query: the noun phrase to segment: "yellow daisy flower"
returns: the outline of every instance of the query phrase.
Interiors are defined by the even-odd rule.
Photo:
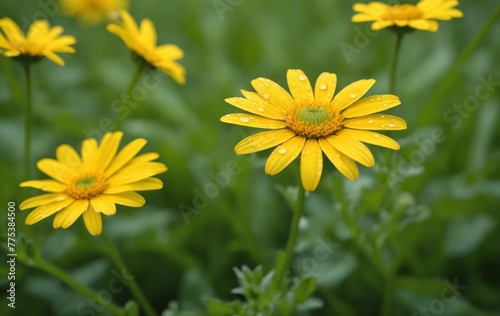
[[[362,22],[375,21],[371,26],[371,30],[379,30],[383,28],[394,26],[402,28],[407,27],[420,30],[424,30],[433,32],[437,31],[439,26],[437,20],[450,20],[453,18],[463,17],[463,13],[459,10],[453,8],[460,3],[456,0],[422,0],[415,5],[407,4],[397,4],[392,6],[379,2],[373,2],[366,4],[356,3],[353,7],[354,11],[359,12],[352,17],[352,22]]]
[[[32,225],[49,216],[56,213],[53,223],[54,228],[69,228],[83,213],[83,220],[90,234],[95,236],[100,234],[102,230],[102,221],[101,214],[109,216],[116,214],[116,204],[139,208],[145,204],[145,199],[134,191],[153,190],[161,189],[163,185],[162,181],[152,176],[165,172],[168,168],[162,163],[152,161],[160,156],[156,153],[148,153],[135,157],[148,141],[144,139],[137,139],[131,142],[117,153],[123,133],[117,132],[104,134],[100,146],[95,139],[85,139],[82,145],[81,156],[69,145],[62,145],[57,148],[56,159],[42,159],[37,164],[38,169],[55,180],[32,180],[21,183],[20,187],[30,187],[43,190],[50,193],[27,199],[20,206],[21,210],[36,208],[28,216],[25,221],[27,225]]]
[[[127,47],[131,50],[147,63],[151,67],[160,69],[160,70],[173,78],[177,82],[181,84],[185,83],[185,70],[176,60],[180,59],[184,56],[184,52],[177,46],[172,44],[157,46],[157,37],[155,28],[151,20],[147,19],[142,20],[139,28],[136,22],[127,11],[121,10],[120,15],[123,22],[115,24],[110,24],[106,27],[108,31],[118,36],[123,40]]]
[[[64,66],[64,61],[55,53],[74,53],[75,49],[69,46],[77,42],[74,37],[68,35],[60,36],[64,30],[61,26],[56,26],[51,28],[49,22],[45,20],[38,20],[33,22],[30,26],[26,37],[17,24],[9,18],[2,18],[0,21],[0,53],[8,57],[12,57],[24,64],[38,61],[45,57],[58,64]]]
[[[124,0],[62,0],[61,5],[63,12],[68,15],[76,17],[85,23],[90,24],[94,24],[111,19],[117,15],[119,10],[126,9],[128,6],[128,1]]]
[[[245,98],[227,98],[225,102],[253,114],[242,113],[228,114],[221,118],[222,122],[238,125],[272,130],[258,133],[244,139],[236,145],[235,150],[237,154],[251,153],[277,146],[268,158],[265,167],[265,173],[272,175],[277,174],[286,167],[300,154],[300,171],[303,188],[308,191],[314,191],[319,183],[323,167],[322,151],[344,176],[352,180],[360,176],[355,161],[367,167],[373,167],[375,162],[372,153],[363,143],[372,144],[397,150],[401,147],[396,141],[373,130],[397,130],[406,129],[406,122],[399,117],[383,114],[374,114],[391,108],[400,104],[399,97],[392,95],[377,95],[360,99],[375,83],[374,79],[359,80],[346,87],[334,96],[337,79],[335,74],[325,72],[319,76],[313,89],[306,75],[300,70],[289,70],[286,75],[291,95],[276,83],[266,78],[255,79],[251,83],[256,92],[242,91]]]

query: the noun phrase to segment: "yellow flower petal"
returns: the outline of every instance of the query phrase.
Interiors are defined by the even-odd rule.
[[[104,193],[109,194],[121,193],[129,191],[136,191],[153,190],[157,190],[163,188],[163,183],[160,179],[154,178],[149,178],[124,185],[112,185],[105,190]]]
[[[85,225],[87,229],[92,236],[100,235],[102,231],[102,218],[100,213],[95,211],[92,207],[91,204],[88,209],[83,213],[83,217]]]
[[[113,195],[107,194],[103,194],[103,197],[104,196],[114,203],[126,206],[133,207],[140,207],[144,205],[145,204],[145,200],[142,196],[135,192],[122,192],[124,193],[112,194]]]
[[[56,157],[59,162],[63,164],[69,168],[75,169],[79,169],[82,165],[82,161],[79,155],[71,146],[65,144],[59,146],[56,151]]]
[[[109,185],[121,185],[139,181],[144,179],[167,171],[166,165],[158,162],[147,162],[142,164],[136,165],[127,166],[123,168],[116,173],[111,177],[108,180]]]
[[[252,102],[254,102],[258,107],[260,106],[264,108],[266,113],[272,113],[273,117],[269,116],[270,118],[281,119],[285,119],[286,115],[285,107],[275,105],[270,103],[259,94],[259,93],[247,91],[245,90],[241,90],[241,92],[245,97],[246,98]]]
[[[61,163],[56,160],[47,158],[41,160],[37,163],[37,167],[44,173],[49,176],[63,183],[68,184],[76,175],[74,170]]]
[[[304,105],[305,106],[309,106],[314,104],[314,97],[311,85],[309,80],[302,70],[298,69],[290,69],[287,73],[287,80],[289,89],[296,104]]]
[[[269,131],[258,133],[250,136],[242,140],[236,145],[234,150],[238,155],[250,153],[265,150],[280,144],[286,141],[295,136],[295,134],[292,130],[284,129],[283,130]]]
[[[50,194],[46,194],[30,198],[24,201],[20,204],[20,210],[23,210],[43,205],[65,200],[70,199],[70,197],[64,194],[56,193],[52,193]],[[21,186],[24,184],[22,182]]]
[[[31,181],[26,181],[20,184],[21,187],[30,187],[42,190],[48,192],[53,192],[58,193],[65,192],[67,185],[64,184],[57,181],[51,180],[29,180]]]
[[[315,104],[327,107],[330,103],[336,90],[337,78],[336,74],[324,72],[318,78],[315,85],[315,89],[314,93],[315,97]]]
[[[352,137],[345,135],[334,135],[329,137],[325,139],[336,149],[352,159],[362,164],[367,167],[373,167],[375,163],[374,158],[370,150],[362,143],[356,139]]]
[[[362,99],[356,102],[343,111],[341,114],[344,118],[350,118],[362,116],[371,114],[379,112],[395,107],[401,103],[398,97],[393,95],[377,95]]]
[[[116,212],[116,205],[109,198],[104,195],[102,195],[92,198],[91,197],[90,203],[93,209],[93,211],[102,213],[103,214],[109,216],[114,215]]]
[[[24,34],[17,24],[11,19],[9,18],[2,18],[4,19],[0,19],[0,27],[5,35],[8,41],[12,43],[13,42],[24,42],[25,40]]]
[[[237,113],[227,114],[219,119],[223,122],[231,124],[244,126],[257,128],[274,129],[279,129],[287,127],[287,123],[283,121],[276,120],[254,115],[249,114]]]
[[[292,98],[289,93],[276,83],[266,78],[258,78],[253,80],[252,80],[251,84],[258,93],[266,100],[277,107],[287,109],[291,107],[295,104]]]
[[[166,44],[157,47],[156,50],[164,59],[169,60],[176,60],[180,59],[184,57],[184,53],[182,49],[181,49],[176,45],[170,44]]]
[[[358,140],[362,142],[380,146],[395,150],[399,150],[400,146],[395,140],[379,133],[371,131],[359,130],[343,129],[339,131],[338,130],[337,134],[343,136],[349,137],[353,137]]]
[[[409,22],[409,26],[416,29],[424,30],[434,32],[438,31],[439,25],[436,21],[432,20],[417,19],[419,20],[414,20]]]
[[[236,98],[229,98],[225,99],[226,102],[236,107],[248,112],[268,118],[273,119],[284,120],[285,116],[273,106],[266,102],[262,101],[258,103],[252,101],[244,98],[234,97]]]
[[[351,180],[354,180],[359,177],[359,171],[354,160],[348,157],[336,149],[325,139],[319,139],[319,143],[322,150],[328,158],[339,171],[346,177]]]
[[[127,165],[128,166],[140,164],[147,162],[149,162],[158,158],[159,158],[159,154],[155,153],[146,153],[136,157],[131,160],[130,161]]]
[[[143,19],[141,23],[140,28],[140,33],[141,37],[146,45],[153,50],[156,45],[157,37],[155,28],[151,20],[147,19]]]
[[[98,149],[98,145],[96,140],[91,138],[87,139],[85,139],[82,144],[82,160],[85,168],[92,170],[94,168],[96,159],[97,159]]]
[[[344,126],[349,128],[367,130],[403,130],[407,128],[406,122],[402,119],[398,117],[390,115],[380,114],[371,115],[349,119],[344,121]]]
[[[113,133],[107,133],[104,135],[99,147],[95,163],[95,170],[99,172],[104,172],[110,163],[115,157],[117,151],[123,134],[122,132],[115,132]]]
[[[321,149],[317,139],[308,139],[305,144],[304,148],[303,148],[300,160],[300,169],[301,181],[303,186],[306,191],[314,191],[318,185],[320,180],[323,168],[322,150]]]
[[[267,160],[265,167],[265,173],[267,174],[274,175],[278,173],[288,166],[300,153],[304,147],[306,140],[304,137],[299,136],[295,136],[276,148],[271,154]]]
[[[106,177],[110,177],[112,175],[122,167],[132,160],[137,153],[145,146],[147,142],[145,139],[140,138],[134,140],[125,146],[114,158],[111,162],[108,167],[104,172]]]
[[[27,217],[25,221],[26,225],[31,225],[36,223],[45,218],[61,210],[70,204],[75,200],[71,199],[64,199],[66,200],[59,201],[44,205],[42,205],[33,210]]]
[[[53,223],[53,227],[56,229],[61,227],[65,229],[71,226],[82,214],[88,208],[89,202],[88,200],[75,200],[63,210],[57,213],[54,219]]]
[[[348,107],[362,97],[375,83],[375,79],[365,79],[354,82],[347,86],[338,93],[331,102],[331,106],[336,110],[341,111]]]

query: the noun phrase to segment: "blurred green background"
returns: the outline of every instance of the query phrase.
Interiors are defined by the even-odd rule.
[[[219,123],[220,116],[239,111],[224,102],[224,98],[240,95],[239,89],[251,90],[250,80],[262,76],[284,85],[288,68],[302,68],[313,82],[322,71],[333,72],[338,76],[338,90],[358,79],[374,78],[378,81],[368,94],[388,93],[388,70],[395,35],[387,30],[371,33],[366,23],[352,24],[352,1],[179,0],[175,1],[132,1],[130,11],[137,20],[149,18],[156,24],[159,44],[175,43],[186,53],[181,62],[187,70],[187,83],[182,87],[162,74],[159,86],[147,92],[146,97],[125,121],[123,144],[142,136],[149,141],[143,152],[155,151],[170,169],[159,177],[164,181],[164,190],[144,193],[147,203],[142,209],[120,208],[115,216],[105,217],[104,228],[119,248],[133,274],[159,313],[176,300],[182,311],[171,315],[206,315],[202,300],[213,297],[227,301],[239,298],[230,291],[238,285],[232,267],[263,265],[265,272],[272,268],[276,252],[284,247],[292,214],[278,188],[291,188],[298,182],[298,160],[276,177],[266,176],[263,169],[269,151],[249,156],[236,156],[232,148],[239,140],[257,131]],[[460,1],[463,18],[441,23],[438,33],[414,32],[404,38],[398,72],[397,93],[403,104],[390,112],[407,120],[409,129],[389,134],[403,146],[399,153],[372,147],[377,163],[373,169],[360,167],[361,177],[353,183],[342,176],[327,162],[319,188],[308,196],[294,261],[293,274],[317,274],[320,284],[314,296],[322,300],[324,307],[299,315],[428,315],[477,315],[500,315],[500,229],[500,159],[499,88],[500,22],[496,23],[467,61],[460,67],[440,100],[434,96],[443,79],[497,5],[497,0]],[[61,54],[67,65],[62,68],[46,60],[33,67],[34,95],[32,179],[47,178],[34,167],[39,158],[54,157],[56,146],[65,143],[77,147],[85,137],[100,137],[99,123],[103,118],[116,119],[111,104],[124,92],[135,69],[123,42],[105,30],[105,24],[88,27],[71,18],[56,15],[48,17],[52,25],[64,25],[65,33],[77,37],[76,54]],[[107,289],[115,268],[105,254],[101,238],[88,235],[81,218],[68,230],[52,230],[52,217],[33,226],[23,225],[28,212],[17,212],[17,232],[42,250],[42,256],[96,291]],[[19,202],[37,192],[17,187],[23,180],[22,159],[24,84],[21,66],[0,55],[0,178],[2,254],[5,252],[7,201]],[[16,274],[16,310],[7,308],[7,266],[2,255],[0,315],[86,315],[79,309],[87,299],[46,274],[18,262]],[[20,25],[55,9],[44,1],[4,1],[0,1],[0,17],[10,17]],[[318,258],[314,251],[324,241],[337,245],[327,258]],[[120,306],[132,298],[127,288],[111,297]],[[236,173],[217,185],[212,184],[229,168],[235,168]],[[196,200],[207,187],[218,188],[217,192]],[[461,284],[457,291],[447,290],[452,283]],[[216,11],[220,3],[227,5],[228,11]],[[183,208],[197,211],[183,214]]]

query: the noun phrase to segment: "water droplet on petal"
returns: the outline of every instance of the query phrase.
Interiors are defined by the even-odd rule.
[[[266,81],[264,84],[265,87],[269,87],[270,84],[268,84],[270,83]]]
[[[370,102],[374,102],[375,100],[375,98],[370,98],[369,100]]]
[[[385,115],[381,115],[381,118],[385,118],[386,116]]]
[[[239,116],[240,121],[244,123],[248,123],[250,120],[250,118],[245,116],[241,116],[240,118]]]
[[[394,124],[393,123],[389,123],[388,126],[392,128],[393,126],[394,128]]]
[[[257,109],[259,112],[264,112],[264,108],[260,107]]]
[[[385,103],[384,102],[383,107],[387,107],[388,105],[389,104]]]
[[[305,75],[301,75],[297,78],[301,81],[305,81],[306,80],[306,76]]]
[[[340,153],[337,153],[335,156],[336,158],[341,159],[342,158]]]
[[[380,101],[384,98],[382,96],[378,96],[377,99],[379,101]]]
[[[325,83],[321,83],[323,84],[320,84],[319,88],[322,90],[326,90],[327,89],[327,85]]]
[[[45,187],[42,187],[42,191],[47,191],[47,187],[43,186]]]
[[[381,136],[380,135],[379,133],[375,133],[374,132],[373,137],[377,138]]]
[[[368,118],[368,123],[371,124],[375,123],[374,122],[374,120],[370,118],[369,120]]]
[[[263,95],[264,99],[269,99],[270,97],[271,96],[267,93],[264,93]]]
[[[351,98],[354,98],[358,95],[356,93],[352,93],[349,95]]]
[[[282,154],[282,155],[286,153],[287,151],[287,149],[283,147],[279,147],[281,148],[278,148],[277,153]]]
[[[382,124],[381,127],[384,128],[387,126],[384,124]]]

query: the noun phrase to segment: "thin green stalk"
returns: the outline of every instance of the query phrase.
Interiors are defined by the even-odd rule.
[[[427,121],[436,113],[436,108],[441,104],[444,97],[453,86],[458,79],[457,73],[461,68],[473,54],[500,16],[500,4],[499,4],[477,34],[471,41],[452,67],[435,90],[428,103],[423,109],[415,126],[423,125]]]
[[[34,260],[34,266],[39,269],[51,275],[60,280],[77,292],[89,298],[100,305],[107,310],[115,315],[125,315],[125,310],[122,308],[106,300],[95,294],[92,290],[78,282],[68,274],[62,270],[55,266],[43,260],[43,259],[38,258]]]
[[[401,44],[403,39],[404,33],[400,31],[396,31],[396,37],[393,55],[392,58],[391,68],[390,73],[390,92],[391,94],[395,94],[396,90],[396,81],[397,65],[400,53]]]
[[[293,209],[293,217],[286,246],[285,251],[284,263],[278,267],[271,288],[271,293],[282,285],[282,279],[284,274],[290,267],[293,257],[293,253],[297,239],[299,227],[300,218],[301,218],[304,210],[305,198],[305,190],[301,184],[299,183],[297,200],[296,205]]]
[[[101,236],[108,249],[108,254],[118,269],[125,274],[130,275],[130,272],[127,267],[117,248],[104,231]],[[128,284],[131,291],[137,301],[144,311],[146,315],[151,316],[155,316],[157,315],[153,308],[134,279],[130,279]]]
[[[140,64],[139,64],[136,69],[134,74],[131,80],[125,93],[126,99],[129,99],[132,93],[132,91],[136,86],[144,70],[144,66]],[[127,117],[121,118],[119,114],[118,116],[115,123],[115,129],[117,130],[121,130],[123,125],[123,122],[126,118]]]
[[[24,65],[24,69],[26,84],[26,97],[25,120],[25,129],[24,152],[24,171],[25,181],[30,179],[31,143],[31,139],[32,109],[32,96],[30,64]]]

